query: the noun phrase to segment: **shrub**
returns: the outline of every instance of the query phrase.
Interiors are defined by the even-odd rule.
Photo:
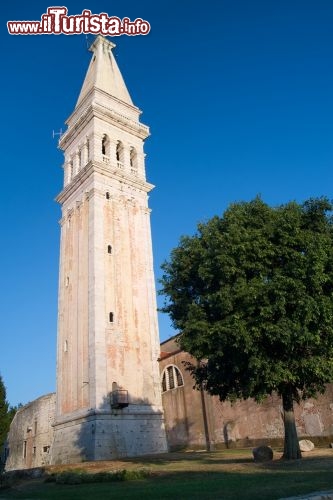
[[[62,484],[73,485],[87,483],[114,482],[112,481],[126,481],[142,479],[149,477],[152,473],[150,471],[145,469],[135,470],[128,470],[124,469],[120,470],[106,472],[88,473],[81,470],[79,471],[71,470],[58,473],[53,473],[47,476],[45,480],[47,482],[54,482],[57,484]]]

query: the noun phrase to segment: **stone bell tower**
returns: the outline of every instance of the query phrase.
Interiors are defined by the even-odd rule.
[[[114,44],[99,35],[90,48],[93,55],[75,109],[67,121],[68,128],[59,141],[59,146],[64,152],[64,188],[57,198],[62,207],[59,289],[56,414],[54,427],[55,437],[51,452],[51,463],[67,463],[84,460],[101,460],[152,453],[165,452],[167,448],[163,419],[158,366],[159,346],[149,210],[147,193],[154,187],[146,181],[144,160],[143,143],[149,134],[149,128],[139,122],[140,110],[134,106],[112,52]]]

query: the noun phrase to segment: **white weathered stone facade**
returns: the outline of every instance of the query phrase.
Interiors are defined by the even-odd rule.
[[[64,188],[57,199],[62,208],[59,289],[57,376],[55,435],[51,459],[53,463],[67,463],[85,459],[96,460],[167,451],[161,400],[158,363],[159,347],[156,300],[153,267],[149,208],[147,194],[153,187],[145,178],[143,142],[149,135],[149,128],[139,122],[140,110],[133,105],[112,53],[113,44],[99,35],[92,46],[93,56],[75,109],[67,122],[68,128],[58,143],[65,155],[64,174]],[[120,397],[128,399],[128,406],[116,404]]]
[[[93,55],[74,111],[67,121],[68,128],[59,141],[59,146],[64,152],[64,187],[57,199],[62,208],[59,290],[57,366],[57,396],[45,396],[22,408],[15,417],[9,436],[9,453],[6,470],[35,467],[49,463],[69,463],[84,460],[96,460],[163,452],[167,449],[163,417],[158,366],[159,345],[149,210],[147,193],[154,187],[146,181],[145,173],[143,143],[149,135],[149,128],[139,122],[140,110],[134,106],[112,53],[113,44],[99,35],[91,47]],[[47,436],[47,445],[38,440],[37,430]]]

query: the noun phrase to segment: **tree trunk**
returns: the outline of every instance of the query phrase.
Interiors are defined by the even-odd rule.
[[[283,458],[289,460],[302,458],[301,455],[297,433],[296,428],[294,412],[292,392],[289,388],[282,395],[283,408],[284,412],[284,426],[285,430],[284,449]]]

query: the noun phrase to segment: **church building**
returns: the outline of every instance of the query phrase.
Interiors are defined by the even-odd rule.
[[[185,362],[195,362],[191,355],[179,349],[176,336],[162,342],[160,358],[161,386],[165,425],[169,449],[173,450],[184,449],[203,449],[212,450],[227,447],[251,447],[264,444],[272,446],[282,446],[284,438],[283,410],[281,398],[276,394],[267,397],[262,403],[258,404],[252,399],[238,401],[232,404],[228,402],[221,403],[218,397],[209,395],[206,391],[193,389],[194,382],[191,375],[185,368]],[[296,426],[299,439],[311,439],[315,444],[327,445],[332,442],[333,432],[333,384],[329,384],[324,394],[315,399],[312,398],[294,405]]]

